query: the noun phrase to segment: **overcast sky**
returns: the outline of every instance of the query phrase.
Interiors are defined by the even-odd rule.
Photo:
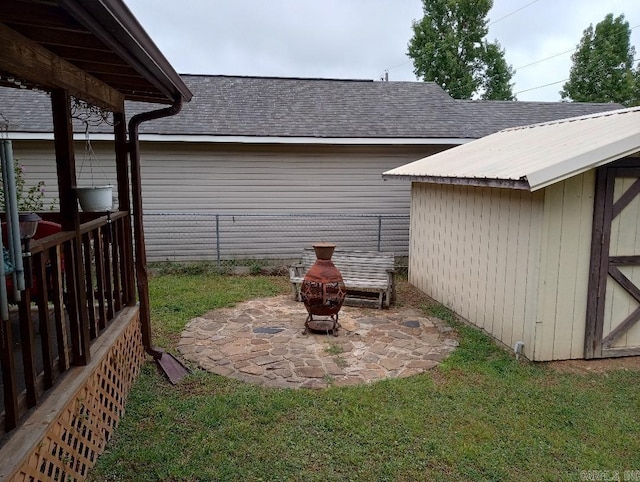
[[[422,1],[415,0],[124,0],[128,6],[179,73],[264,76],[380,79],[388,69],[390,80],[414,81],[413,66],[406,54],[408,43],[412,35],[411,22],[422,17]],[[514,92],[519,100],[558,101],[563,82],[568,76],[571,63],[571,50],[575,49],[585,28],[602,21],[607,13],[623,14],[633,29],[631,39],[637,49],[636,58],[640,58],[640,0],[495,0],[489,15],[489,40],[498,40],[506,51],[506,61],[516,69]],[[556,83],[547,87],[536,88],[549,83]],[[550,60],[542,60],[560,53]]]

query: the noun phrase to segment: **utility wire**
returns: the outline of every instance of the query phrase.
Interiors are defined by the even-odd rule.
[[[407,64],[408,63],[409,63],[413,60],[411,59],[408,60],[403,62],[392,66],[387,68],[386,70],[388,70],[396,68]]]
[[[519,91],[520,92],[515,92],[514,95],[517,95],[522,93],[527,92],[554,85],[564,82],[568,81],[570,79],[567,79],[569,78],[550,83],[534,87]]]
[[[514,70],[518,70],[550,59],[567,53],[578,49],[574,49],[559,53],[543,59],[538,60],[520,67]],[[546,87],[570,80],[568,78],[562,80],[534,87],[527,89],[514,93],[514,95]],[[635,62],[640,61],[640,57],[639,57],[632,60],[632,64]],[[640,26],[640,23],[630,28],[632,30]]]
[[[568,78],[566,79],[565,79],[550,83],[535,87],[530,88],[514,93],[514,95],[530,91],[535,90],[553,85],[555,85],[559,83],[565,82],[569,80],[569,78]],[[632,63],[633,62],[640,61],[640,57],[633,59]]]
[[[542,59],[540,59],[516,68],[515,71],[520,70],[527,67],[532,66],[562,55],[573,52],[577,49],[573,48],[562,52],[558,53]]]
[[[535,3],[540,0],[534,0],[529,3],[495,20],[488,24],[488,27],[502,20],[511,16],[529,6]]]
[[[565,54],[573,52],[577,50],[577,47],[561,52],[557,53],[545,58],[537,60],[519,67],[515,68],[516,71],[543,62]],[[631,31],[639,27],[640,27],[640,23],[630,28],[629,31]],[[623,33],[621,31],[621,33],[619,35]]]

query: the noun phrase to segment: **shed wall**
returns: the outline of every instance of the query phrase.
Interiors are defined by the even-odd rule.
[[[534,193],[504,189],[413,183],[409,271],[410,282],[511,348],[518,341],[524,341],[524,355],[533,360],[583,358],[593,207],[594,171],[590,171]]]
[[[592,231],[595,181],[595,169],[545,188],[544,217],[542,227],[542,242],[541,265],[539,284],[539,303],[538,316],[535,326],[535,360],[555,360],[583,358]]]
[[[412,198],[409,274],[410,282],[507,345],[512,346],[517,341],[524,341],[524,355],[533,357],[533,331],[537,310],[538,273],[540,254],[540,228],[544,212],[544,194],[504,189],[413,183]]]

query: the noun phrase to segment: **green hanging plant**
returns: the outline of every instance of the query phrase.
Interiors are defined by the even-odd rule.
[[[16,190],[18,206],[18,211],[23,212],[32,212],[43,211],[45,208],[45,197],[46,187],[44,181],[40,181],[34,186],[27,187],[24,178],[24,167],[19,163],[18,159],[14,159],[14,169],[16,186]],[[4,186],[0,183],[0,210],[6,211]],[[53,210],[56,203],[54,199],[47,207],[49,210]]]

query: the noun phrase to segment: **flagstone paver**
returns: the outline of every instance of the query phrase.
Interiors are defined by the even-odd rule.
[[[333,384],[342,386],[368,383],[385,378],[412,376],[435,367],[457,347],[458,343],[450,329],[437,319],[426,316],[416,309],[392,307],[384,310],[344,306],[340,313],[340,329],[337,337],[323,333],[302,334],[307,313],[303,305],[284,296],[247,301],[232,308],[215,310],[190,321],[183,332],[177,347],[184,358],[211,372],[267,386],[301,388],[323,388]]]

